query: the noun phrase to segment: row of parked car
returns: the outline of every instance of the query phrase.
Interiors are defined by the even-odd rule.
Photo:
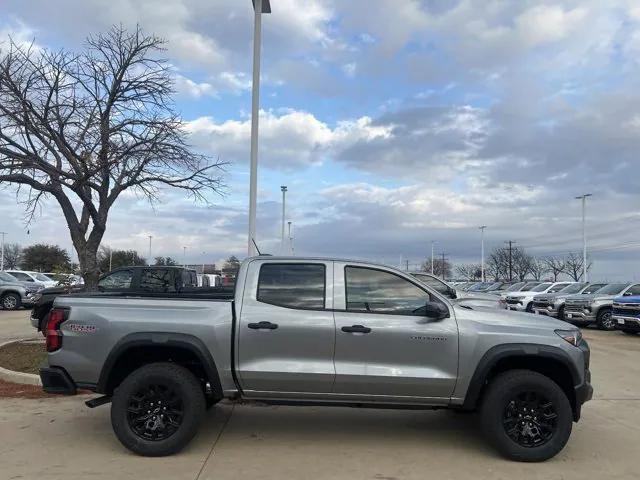
[[[7,310],[14,310],[23,307],[29,307],[34,306],[39,297],[39,293],[44,289],[58,286],[62,284],[67,285],[82,284],[82,278],[77,275],[16,270],[4,270],[0,272],[0,308]]]
[[[626,333],[633,334],[640,332],[640,283],[634,282],[607,283],[603,282],[552,282],[529,281],[512,284],[504,282],[460,282],[454,283],[456,289],[460,289],[468,295],[483,293],[498,296],[503,304],[503,308],[550,316],[581,326],[592,324],[603,330],[621,330]]]

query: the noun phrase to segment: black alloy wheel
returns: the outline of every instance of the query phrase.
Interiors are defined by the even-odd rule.
[[[517,394],[513,399],[508,402],[503,414],[503,424],[506,434],[515,442],[521,446],[529,448],[542,446],[552,438],[557,428],[557,421],[558,415],[552,402],[541,393],[536,391],[526,391]]]
[[[184,414],[184,409],[182,401],[178,393],[171,386],[159,384],[151,384],[145,386],[129,397],[127,412],[127,418],[129,426],[136,435],[145,440],[158,441],[167,439],[177,431],[181,424]]]

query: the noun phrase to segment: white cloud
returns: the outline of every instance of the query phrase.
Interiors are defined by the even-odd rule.
[[[371,118],[365,117],[350,121],[341,121],[334,128],[316,118],[313,114],[303,111],[285,110],[279,113],[272,111],[260,111],[260,158],[268,167],[288,170],[308,166],[321,164],[325,157],[345,148],[359,141],[369,141],[381,138],[388,138],[391,134],[391,126],[373,125]],[[243,163],[248,159],[251,123],[249,118],[242,120],[229,120],[217,123],[212,117],[202,117],[188,123],[187,128],[192,135],[192,141],[198,146],[218,155],[224,160],[231,160],[237,163]]]

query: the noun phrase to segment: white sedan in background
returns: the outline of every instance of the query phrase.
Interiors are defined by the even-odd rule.
[[[39,272],[30,271],[14,270],[4,270],[8,273],[17,279],[23,282],[28,282],[37,284],[41,285],[45,288],[54,287],[58,285],[58,281],[54,280]]]

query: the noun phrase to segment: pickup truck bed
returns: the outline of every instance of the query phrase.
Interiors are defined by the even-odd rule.
[[[105,396],[89,406],[112,401],[112,424],[117,437],[129,449],[143,455],[166,455],[180,450],[196,434],[205,406],[214,404],[222,398],[256,400],[278,403],[479,410],[490,441],[508,458],[530,461],[546,460],[562,449],[569,438],[572,422],[579,419],[582,404],[591,398],[589,349],[577,328],[553,319],[470,305],[447,298],[412,276],[388,266],[339,259],[258,257],[247,259],[240,268],[233,297],[223,292],[168,294],[80,294],[57,297],[45,328],[49,355],[41,374],[45,392],[74,394],[77,388],[87,388]]]

